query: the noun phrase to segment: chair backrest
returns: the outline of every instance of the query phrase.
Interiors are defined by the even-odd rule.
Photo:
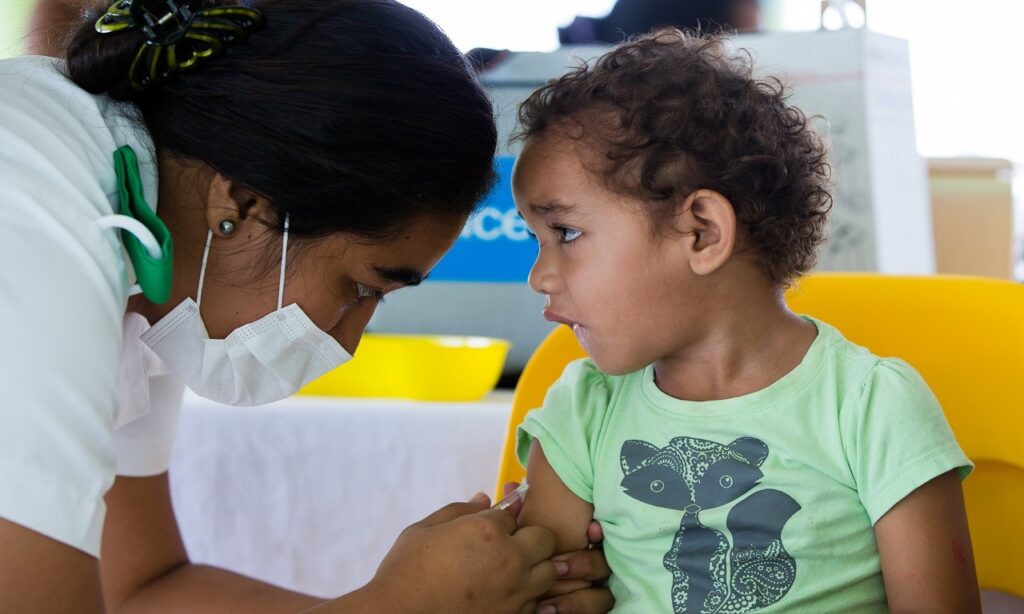
[[[919,277],[824,273],[809,276],[787,294],[787,302],[795,312],[810,315],[832,324],[850,340],[881,356],[898,356],[910,363],[921,373],[938,398],[962,448],[978,467],[963,485],[981,587],[1024,596],[1024,375],[1024,286],[1005,281],[953,276]],[[545,393],[569,361],[585,355],[569,329],[560,326],[544,341],[527,364],[516,389],[498,482],[522,479],[523,471],[514,457],[515,429],[528,411],[541,405]]]

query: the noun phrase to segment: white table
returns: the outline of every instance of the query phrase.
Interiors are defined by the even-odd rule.
[[[477,491],[493,492],[512,394],[499,392],[477,403],[428,403],[394,400],[298,397],[260,408],[231,408],[186,393],[171,469],[172,498],[184,540],[192,561],[216,565],[296,590],[322,596],[339,595],[366,583],[402,528],[450,502],[467,499]]]

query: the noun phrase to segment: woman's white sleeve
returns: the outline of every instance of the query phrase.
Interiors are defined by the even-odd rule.
[[[84,219],[58,218],[49,209],[34,205],[43,199],[67,196],[68,192],[45,182],[19,181],[18,177],[5,177],[0,187],[0,516],[98,557],[105,512],[103,496],[113,482],[115,465],[112,437],[115,410],[114,385],[121,345],[121,321],[124,308],[116,254],[108,238]]]
[[[158,475],[168,470],[173,446],[178,428],[178,423],[185,385],[173,372],[163,372],[147,376],[147,382],[149,391],[148,411],[117,429],[114,435],[117,463],[116,473],[121,476],[142,477]]]

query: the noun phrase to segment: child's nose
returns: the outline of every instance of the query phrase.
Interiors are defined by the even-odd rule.
[[[528,283],[532,290],[541,294],[550,295],[555,293],[561,289],[561,280],[557,273],[556,267],[551,263],[549,258],[545,258],[543,252],[540,252],[530,272],[528,279]]]

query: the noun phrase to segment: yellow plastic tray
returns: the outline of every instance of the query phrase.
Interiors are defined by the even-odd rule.
[[[300,390],[299,394],[323,396],[408,398],[418,400],[449,401],[470,401],[480,399],[493,389],[497,382],[511,344],[507,340],[483,337],[418,335],[400,335],[368,333],[363,336],[355,355],[351,361],[315,380]]]

